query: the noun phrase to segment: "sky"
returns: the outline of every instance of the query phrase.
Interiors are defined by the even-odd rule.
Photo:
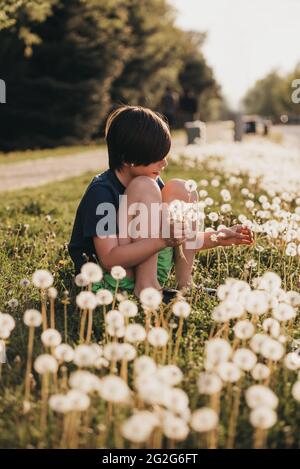
[[[300,0],[169,0],[167,1],[178,9],[177,23],[182,29],[192,30],[207,31],[208,35],[203,51],[208,63],[214,70],[216,78],[222,87],[223,93],[232,107],[238,109],[240,100],[254,83],[275,68],[283,72],[290,72],[300,61]]]

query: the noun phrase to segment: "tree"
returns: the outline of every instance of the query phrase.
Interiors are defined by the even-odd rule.
[[[215,85],[215,81],[213,77],[213,73],[211,68],[207,66],[206,62],[203,56],[202,57],[199,53],[198,57],[192,58],[186,61],[182,70],[179,75],[179,81],[183,89],[191,91],[197,96],[201,95],[205,89],[210,88]]]
[[[253,87],[248,91],[243,101],[247,113],[256,114],[266,117],[273,118],[274,120],[278,120],[280,115],[287,112],[287,105],[286,100],[288,96],[285,89],[284,79],[279,74],[276,70],[272,70],[266,77],[257,81]]]
[[[14,148],[47,147],[88,141],[97,131],[110,105],[109,91],[112,81],[119,74],[127,55],[127,35],[129,31],[127,25],[127,11],[122,0],[108,0],[101,2],[94,0],[70,0],[55,4],[51,15],[41,22],[34,21],[28,16],[26,8],[18,11],[18,19],[14,26],[0,32],[2,73],[7,85],[7,106],[2,106],[3,122],[0,129],[0,147],[5,150]],[[33,54],[26,55],[26,45],[20,36],[21,28],[26,28],[40,40],[38,44],[33,45]]]
[[[176,82],[179,68],[181,64],[180,49],[180,41],[183,33],[175,26],[175,19],[174,10],[163,0],[130,0],[126,2],[128,9],[128,23],[131,29],[130,43],[131,51],[129,58],[122,72],[114,82],[111,91],[112,102],[146,105],[153,108],[157,107],[166,84]]]
[[[200,51],[206,34],[181,31],[175,24],[175,10],[164,0],[3,0],[3,12],[0,27],[0,50],[1,78],[5,80],[7,92],[7,105],[1,106],[0,149],[6,150],[56,146],[86,142],[98,135],[109,109],[114,105],[121,103],[140,104],[157,110],[167,84],[181,93],[183,85],[191,87],[202,100],[208,111],[210,98],[220,99],[212,72]]]

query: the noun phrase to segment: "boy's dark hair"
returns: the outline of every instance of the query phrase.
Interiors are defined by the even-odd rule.
[[[125,163],[133,163],[136,165],[146,165],[162,160],[169,152],[171,145],[171,137],[168,125],[160,115],[147,108],[136,106],[123,106],[114,110],[108,117],[105,130],[105,135],[108,148],[109,162],[110,169],[115,170],[120,170]]]

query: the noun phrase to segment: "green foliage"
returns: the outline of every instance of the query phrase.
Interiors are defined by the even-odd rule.
[[[182,83],[196,90],[198,95],[215,86],[212,72],[199,51],[205,38],[203,34],[182,32],[175,24],[175,12],[164,0],[109,0],[104,2],[97,0],[54,0],[16,1],[4,0],[2,22],[0,28],[0,47],[1,78],[5,80],[7,92],[7,104],[1,107],[2,121],[0,129],[0,150],[7,151],[18,149],[47,148],[63,145],[75,145],[89,142],[101,132],[104,119],[112,106],[121,102],[144,105],[157,109],[166,85],[171,85],[180,92]]]
[[[130,40],[131,51],[124,69],[114,82],[111,91],[112,101],[134,104],[146,105],[150,107],[156,107],[164,90],[166,83],[176,84],[178,70],[181,64],[181,44],[185,35],[174,24],[174,15],[172,9],[166,4],[165,0],[130,0],[127,2],[128,8],[128,23],[131,30]]]
[[[57,4],[59,0],[1,0],[0,5],[1,10],[0,17],[0,30],[11,28],[17,25],[21,18],[25,15],[33,21],[41,22],[45,20],[52,12],[52,7]],[[30,33],[28,30],[28,35],[25,35],[23,38],[26,43],[30,45]]]
[[[292,81],[300,77],[300,65],[297,65],[293,71],[285,75],[281,75],[275,70],[262,79],[257,81],[253,87],[248,91],[244,99],[245,108],[247,112],[273,118],[275,122],[278,122],[281,114],[299,115],[299,105],[292,102],[292,94],[293,90],[292,85]]]
[[[2,50],[4,67],[3,72],[9,94],[8,103],[3,110],[5,120],[1,130],[0,146],[5,150],[11,149],[16,145],[14,137],[17,128],[18,148],[43,147],[53,147],[62,144],[74,144],[87,141],[99,131],[99,126],[109,107],[109,92],[110,84],[119,70],[126,55],[126,47],[123,43],[128,29],[123,25],[126,14],[121,1],[104,3],[72,0],[54,7],[53,14],[42,23],[31,23],[31,30],[42,41],[34,47],[34,54],[25,58],[21,39],[15,37],[11,30],[1,32],[5,46]],[[9,58],[11,47],[14,47],[15,59],[14,64]]]

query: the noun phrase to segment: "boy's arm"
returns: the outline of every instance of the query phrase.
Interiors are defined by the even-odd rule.
[[[104,238],[94,237],[93,240],[97,256],[101,265],[104,269],[109,271],[114,265],[119,265],[126,269],[136,266],[150,257],[162,249],[168,246],[174,247],[182,244],[185,238],[164,238],[141,239],[125,245],[118,245],[118,236]]]
[[[241,225],[236,225],[229,228],[224,228],[220,230],[211,232],[204,232],[198,233],[195,241],[186,241],[186,249],[192,249],[196,252],[213,248],[220,246],[224,247],[238,245],[251,245],[253,241],[252,234],[251,230]]]

